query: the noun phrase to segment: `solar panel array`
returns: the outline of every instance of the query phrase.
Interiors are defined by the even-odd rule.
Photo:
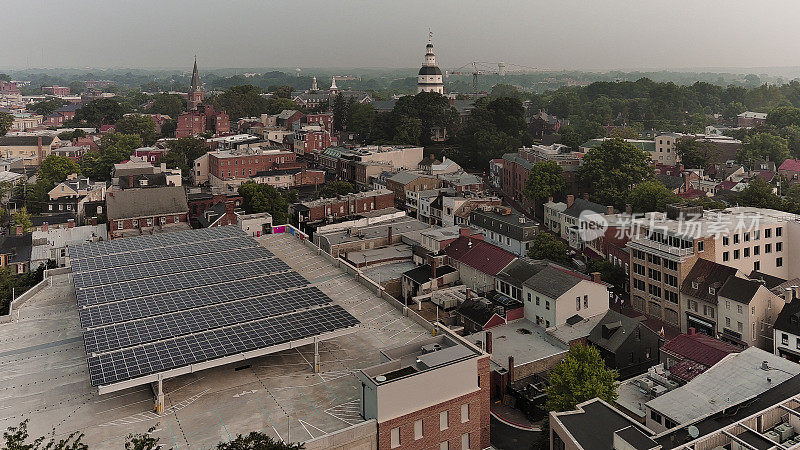
[[[291,268],[235,226],[229,226],[129,238],[106,242],[82,244],[69,249],[92,386],[101,386],[153,374],[188,365],[306,338],[357,325],[358,321]]]

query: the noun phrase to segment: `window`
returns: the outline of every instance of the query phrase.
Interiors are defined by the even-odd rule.
[[[469,421],[469,403],[468,403],[461,405],[461,423],[465,423]]]
[[[664,423],[666,428],[669,429],[673,428],[677,426],[676,422],[673,421],[668,418],[665,418],[665,422]]]
[[[414,439],[417,440],[421,439],[423,436],[423,419],[419,419],[414,422]]]
[[[753,254],[754,256],[758,256],[760,253],[760,246],[754,246],[753,249]]]
[[[440,443],[440,450],[449,450],[449,442],[447,441],[445,441]]]
[[[530,302],[532,301],[532,297],[530,293],[527,293],[527,301]]]
[[[161,225],[167,224],[166,223],[166,217],[162,217],[164,216],[160,217],[160,221]]]
[[[777,259],[776,257],[776,267],[782,267],[783,263],[783,261],[782,257],[778,257]]]
[[[782,242],[776,242],[775,245],[775,251],[778,252],[782,251]]]
[[[764,230],[765,236],[765,238],[770,238],[771,236],[771,229],[766,229]]]
[[[759,271],[760,269],[760,261],[755,261],[753,270],[755,271]]]
[[[755,306],[752,306],[751,309],[751,314],[755,314]]]
[[[738,234],[734,234],[736,235],[733,235],[733,242],[734,244],[738,244],[740,240]]]
[[[769,243],[764,245],[764,249],[765,253],[771,253],[771,243],[770,245]]]
[[[440,412],[440,431],[442,431],[448,429],[449,425],[449,421],[448,412],[447,410]]]
[[[740,314],[744,313],[743,312],[743,307],[740,303],[738,306],[737,304],[737,312]]]
[[[550,310],[550,302],[548,299],[545,303],[546,310]]]
[[[800,349],[800,338],[796,338],[796,348],[799,349]]]
[[[662,417],[660,414],[653,410],[651,410],[650,416],[652,420],[653,420],[660,424],[662,423]]]
[[[580,311],[581,307],[581,301],[580,297],[576,297],[576,311]]]
[[[726,327],[730,328],[729,327],[731,326],[731,322],[729,317],[726,317],[725,319]]]
[[[784,345],[788,345],[788,335],[784,333],[782,333],[781,338],[781,343]]]
[[[119,220],[121,221],[117,221],[117,229],[119,230],[123,229],[123,221]]]
[[[750,234],[749,232],[745,232],[744,235],[744,240],[745,242],[749,242],[750,240]]]
[[[391,429],[391,448],[396,448],[400,446],[400,431],[399,426],[395,428]]]
[[[746,248],[744,248],[744,256],[745,258],[750,256],[750,248],[748,247]]]
[[[704,241],[698,241],[697,244],[697,248],[698,252],[703,252],[704,250]]]
[[[469,450],[470,448],[470,434],[468,433],[463,433],[461,437],[461,449],[464,450]]]
[[[760,230],[754,230],[753,233],[753,239],[755,240],[759,240],[760,238]]]
[[[584,295],[583,300],[583,306],[584,308],[588,308],[588,296],[586,295]]]
[[[737,324],[737,328],[739,333],[742,333],[743,331],[743,323],[740,321],[738,321]]]
[[[135,220],[132,220],[132,224],[133,228],[138,228],[139,226],[139,221],[137,219],[133,219]]]
[[[723,236],[722,241],[723,245],[725,245],[725,246],[729,245],[729,237],[727,236]]]
[[[734,260],[736,260],[740,258],[740,250],[736,249],[737,250],[734,250],[733,256]]]
[[[730,257],[729,258],[729,253],[730,252],[727,251],[723,252],[723,261],[729,261]]]
[[[148,227],[154,226],[153,225],[153,218],[148,218],[147,220],[146,218],[146,223]]]
[[[539,306],[540,304],[540,299],[537,295],[536,297],[536,305]]]
[[[549,320],[546,320],[545,322],[545,326],[546,328],[550,328],[550,324]]]
[[[782,235],[782,227],[777,227],[775,230],[775,236],[777,237],[781,237]]]

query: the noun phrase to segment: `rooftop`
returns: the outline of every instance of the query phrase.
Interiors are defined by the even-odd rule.
[[[567,352],[569,347],[546,333],[545,329],[526,319],[518,319],[505,324],[493,327],[489,330],[492,334],[491,369],[496,370],[503,369],[508,370],[508,357],[513,355],[515,366],[522,365]],[[485,331],[481,331],[467,336],[466,339],[480,346],[486,342]]]
[[[327,232],[316,232],[314,239],[319,239],[320,242],[325,242],[329,245],[337,245],[350,242],[380,238],[388,235],[388,230],[390,226],[394,235],[399,235],[404,233],[422,230],[430,228],[431,226],[420,221],[409,217],[402,217],[388,221],[384,221],[376,224],[359,227],[354,232],[350,229]]]
[[[643,440],[651,440],[652,432],[642,426],[607,403],[599,399],[593,399],[576,406],[576,410],[556,413],[556,418],[572,436],[584,450],[607,450],[615,448],[613,443],[615,431],[635,427],[625,433],[638,430],[636,442]],[[638,450],[646,450],[657,445],[648,443],[642,447],[634,447]]]

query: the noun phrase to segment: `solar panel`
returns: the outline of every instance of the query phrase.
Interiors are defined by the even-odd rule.
[[[97,304],[124,299],[144,296],[164,292],[176,291],[193,287],[258,276],[263,274],[280,272],[290,270],[289,266],[279,259],[273,258],[257,261],[253,261],[174,274],[165,275],[138,280],[133,280],[112,284],[78,289],[76,293],[79,306]]]
[[[144,236],[137,236],[106,242],[87,243],[75,245],[70,248],[70,259],[79,259],[153,248],[165,247],[193,242],[202,242],[236,236],[247,236],[240,228],[233,226],[226,226],[192,230],[179,231],[168,233]]]
[[[146,263],[78,273],[74,277],[75,288],[82,288],[113,283],[124,281],[141,279],[164,275],[172,273],[177,273],[251,261],[274,258],[272,253],[261,247],[249,247],[214,253],[213,258],[206,254],[163,261],[153,261]]]
[[[120,323],[104,327],[89,330],[83,335],[87,354],[100,353],[160,340],[179,335],[194,333],[301,310],[330,303],[331,299],[314,287],[223,303],[215,304],[196,309],[184,310],[168,314]]]
[[[310,284],[307,280],[295,272],[286,272],[242,280],[238,280],[209,286],[203,286],[175,292],[170,292],[126,300],[109,302],[79,309],[80,322],[83,328],[93,328],[127,320],[133,320],[228,301],[268,294]]]
[[[153,249],[146,249],[87,258],[77,259],[72,258],[73,248],[69,248],[72,272],[76,273],[144,263],[154,261],[159,261],[186,257],[249,247],[254,247],[258,244],[249,237],[236,236],[203,242],[201,246],[194,242],[159,248],[157,252]]]
[[[214,359],[289,342],[355,326],[359,322],[339,305],[324,307],[208,331],[200,333],[186,335],[89,357],[88,362],[91,384],[95,386],[109,384],[185,366],[207,360]]]
[[[234,226],[206,229],[121,239],[109,242],[82,244],[69,248],[73,277],[92,386],[103,386],[188,365],[319,335],[354,326],[359,322],[339,306],[331,305],[331,299],[282,261]]]

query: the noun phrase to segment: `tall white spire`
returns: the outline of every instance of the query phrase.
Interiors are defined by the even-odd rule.
[[[315,76],[314,76],[312,80],[312,84],[311,89],[313,91],[317,91],[318,89],[317,80]]]
[[[332,79],[332,83],[330,89],[332,91],[338,91],[338,88],[336,84],[335,76],[333,76]]]
[[[436,63],[432,40],[433,33],[429,29],[429,39],[426,48],[426,52],[423,64],[418,74],[418,87],[417,92],[435,92],[440,94],[444,94],[443,81],[442,73]]]

